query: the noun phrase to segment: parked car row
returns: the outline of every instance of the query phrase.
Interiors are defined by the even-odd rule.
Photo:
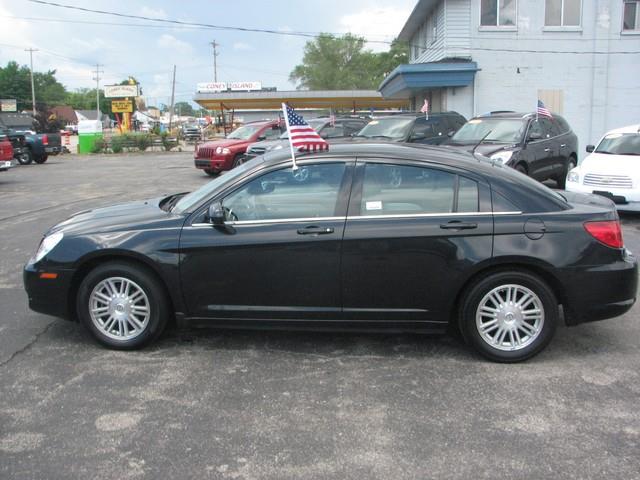
[[[21,130],[4,128],[0,130],[0,134],[8,137],[12,144],[15,159],[22,165],[28,165],[35,161],[40,164],[46,162],[50,155],[58,155],[64,151],[60,134],[50,133],[36,134],[28,130]]]

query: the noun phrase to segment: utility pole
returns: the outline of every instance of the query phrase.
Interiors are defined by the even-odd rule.
[[[31,81],[32,103],[32,111],[34,118],[36,114],[35,86],[34,86],[33,63],[33,52],[37,52],[39,50],[38,49],[28,48],[30,49],[24,49],[30,53],[30,73]]]
[[[101,69],[100,71],[101,64],[96,64],[96,68],[95,72],[96,76],[92,78],[97,81],[96,82],[96,117],[97,121],[101,121],[100,114],[99,91],[100,73],[104,73]]]
[[[221,46],[215,40],[210,43],[212,45],[213,49],[214,70],[214,82],[217,82],[217,56],[219,55],[217,51],[217,47]]]
[[[174,111],[175,89],[176,67],[174,64],[173,73],[172,89],[171,98],[171,102],[169,114],[169,131],[171,130],[172,124],[172,119]]]

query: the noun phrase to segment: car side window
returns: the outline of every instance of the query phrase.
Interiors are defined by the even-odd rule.
[[[448,172],[435,169],[419,167],[387,164],[370,163],[365,166],[360,215],[413,214],[444,213],[453,212],[454,206],[456,175]],[[472,190],[473,186],[467,186],[467,191]],[[466,196],[470,198],[473,194],[467,193]],[[476,186],[476,205],[477,203],[477,184]],[[470,204],[470,199],[464,201]]]
[[[528,134],[530,139],[532,136],[532,134],[537,134],[539,135],[537,139],[537,140],[546,138],[545,132],[541,122],[540,119],[534,119],[531,123],[529,128],[529,132]]]
[[[260,136],[264,136],[266,140],[278,139],[282,132],[281,133],[280,129],[267,128]]]
[[[354,121],[348,121],[345,125],[345,135],[349,135],[354,134],[360,131],[366,124],[366,122]]]
[[[411,137],[419,140],[421,138],[431,138],[436,135],[433,124],[428,122],[423,118],[419,118],[421,119],[417,119],[414,125]]]
[[[250,181],[223,199],[222,204],[228,221],[246,221],[330,217],[334,217],[340,189],[346,166],[341,162],[299,166],[295,171],[291,167],[270,172]]]
[[[557,125],[555,121],[547,118],[539,119],[543,127],[545,133],[544,134],[545,138],[549,138],[554,137],[560,135],[560,130]]]
[[[334,138],[341,137],[345,136],[344,128],[344,124],[337,124],[334,126],[328,125],[321,129],[320,135],[324,138]]]

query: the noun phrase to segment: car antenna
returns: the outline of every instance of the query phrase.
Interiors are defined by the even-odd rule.
[[[472,151],[472,154],[475,158],[476,154],[476,150],[481,143],[487,138],[492,131],[493,130],[489,130],[477,143],[474,147]]]

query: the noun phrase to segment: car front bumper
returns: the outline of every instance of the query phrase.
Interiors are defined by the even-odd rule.
[[[634,189],[609,188],[605,186],[585,186],[580,183],[566,181],[566,190],[572,192],[592,194],[596,194],[604,196],[611,199],[615,204],[617,209],[621,211],[631,211],[640,212],[640,190]]]
[[[72,307],[70,305],[69,294],[74,272],[73,270],[41,268],[33,264],[28,264],[24,267],[23,274],[23,278],[24,286],[28,296],[29,308],[34,311],[45,314],[68,319],[74,318]],[[56,278],[52,278],[54,274]]]
[[[0,162],[0,171],[5,171],[9,169],[14,167],[14,165],[13,161],[9,160],[3,160],[1,161]]]
[[[210,170],[218,172],[231,169],[232,158],[223,157],[216,157],[212,158],[194,158],[194,163],[196,168],[201,169]]]
[[[636,300],[638,284],[638,261],[630,252],[625,251],[621,260],[610,264],[593,266],[587,268],[581,267],[574,270],[566,271],[563,282],[566,286],[566,301],[565,307],[566,324],[573,325],[620,316],[629,310],[634,304]]]

